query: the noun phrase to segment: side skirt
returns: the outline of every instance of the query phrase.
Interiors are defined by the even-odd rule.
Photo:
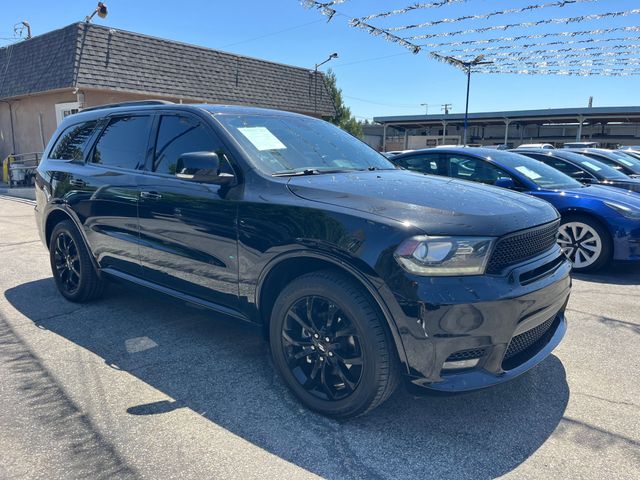
[[[250,321],[246,315],[236,310],[186,294],[140,278],[132,275],[127,274],[112,268],[99,269],[101,273],[106,274],[117,279],[126,281],[161,293],[185,302],[235,318],[254,325],[256,324]]]

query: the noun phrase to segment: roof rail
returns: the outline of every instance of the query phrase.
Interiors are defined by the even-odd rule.
[[[123,107],[136,106],[164,105],[169,105],[174,104],[174,102],[162,100],[144,100],[140,101],[132,101],[101,105],[82,109],[81,112],[85,112],[104,109]]]

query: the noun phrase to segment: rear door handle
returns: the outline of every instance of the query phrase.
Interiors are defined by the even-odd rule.
[[[140,193],[141,198],[151,200],[158,200],[162,198],[162,195],[156,192],[152,191],[144,191]]]
[[[78,188],[82,188],[86,187],[87,183],[82,180],[78,179],[73,179],[68,183],[72,186]]]

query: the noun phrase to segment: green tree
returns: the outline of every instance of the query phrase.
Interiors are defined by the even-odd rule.
[[[362,137],[363,134],[362,123],[355,118],[352,114],[350,108],[345,105],[343,98],[341,89],[337,85],[337,81],[335,73],[330,68],[324,75],[325,83],[333,100],[337,112],[335,116],[329,118],[330,122],[338,126],[344,130],[357,137]]]

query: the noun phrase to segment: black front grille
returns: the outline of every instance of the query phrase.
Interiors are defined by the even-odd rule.
[[[494,274],[499,273],[508,266],[518,263],[533,257],[549,249],[556,243],[559,226],[559,220],[554,222],[521,232],[504,237],[498,240],[490,259],[487,268],[487,273]]]
[[[472,349],[460,351],[453,354],[448,357],[446,361],[458,361],[472,359],[480,358],[484,356],[486,349],[484,348],[475,348],[477,349]]]
[[[553,324],[556,317],[554,316],[541,324],[531,329],[513,337],[506,351],[504,358],[506,360],[524,351],[533,345],[546,334]]]

